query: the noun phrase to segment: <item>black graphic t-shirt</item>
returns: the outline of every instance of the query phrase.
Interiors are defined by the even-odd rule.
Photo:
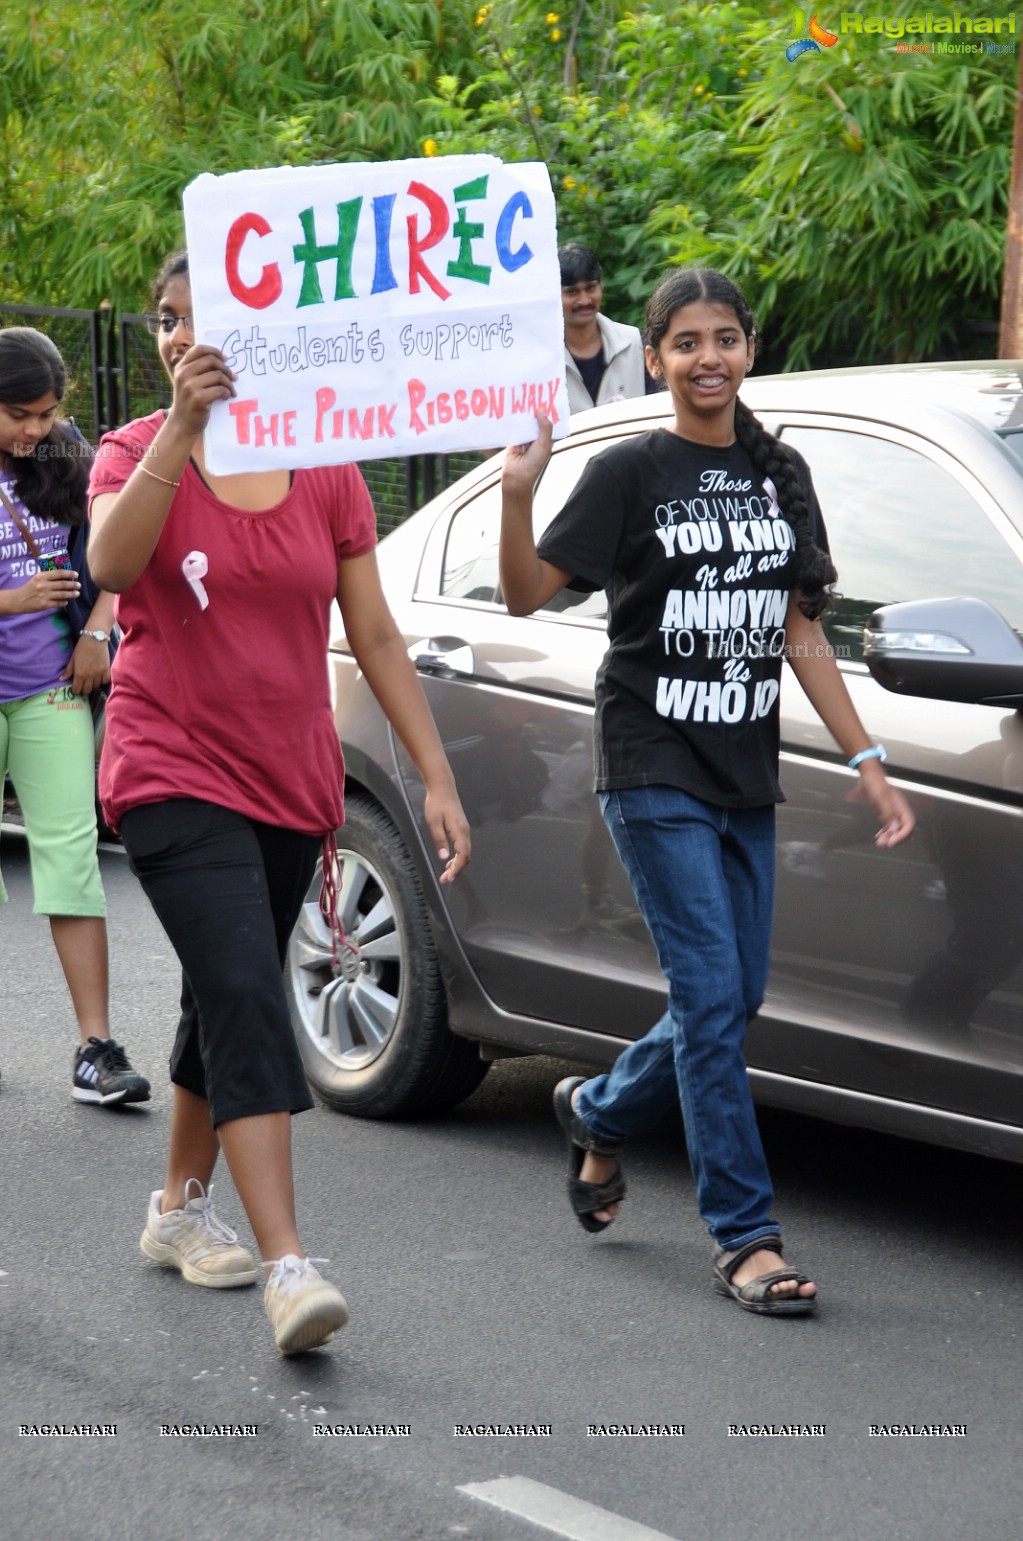
[[[582,591],[607,590],[609,647],[596,679],[595,782],[597,791],[658,784],[677,786],[714,805],[751,808],[784,800],[778,781],[778,701],[788,602],[792,583],[794,537],[769,479],[760,476],[738,442],[725,448],[696,444],[660,428],[614,446],[591,460],[565,506],[538,545],[541,558],[575,575],[569,587]],[[811,509],[814,540],[826,549],[826,535],[807,465],[795,456]]]

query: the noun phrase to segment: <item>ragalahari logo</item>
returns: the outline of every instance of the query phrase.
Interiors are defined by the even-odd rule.
[[[805,27],[807,35],[789,44],[785,51],[788,61],[793,62],[802,55],[811,52],[820,52],[822,48],[832,48],[839,40],[838,35],[827,30],[819,24],[816,13],[813,13]],[[804,30],[802,25],[804,12],[797,12],[798,19],[797,26],[800,31]]]

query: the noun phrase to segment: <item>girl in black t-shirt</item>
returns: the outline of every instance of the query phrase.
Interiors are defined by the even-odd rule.
[[[787,657],[804,691],[844,753],[881,821],[876,843],[887,848],[907,839],[915,824],[907,803],[884,775],[882,747],[870,744],[819,624],[835,574],[808,469],[800,456],[766,431],[737,395],[753,360],[756,334],[748,304],[731,280],[711,270],[681,270],[667,277],[647,307],[647,371],[665,383],[675,408],[672,425],[618,443],[592,462],[537,549],[532,532],[532,492],[550,452],[551,424],[541,415],[537,441],[508,450],[503,476],[501,586],[511,612],[529,615],[563,588],[607,590],[609,647],[597,679],[595,733],[596,786],[603,814],[633,886],[669,985],[669,1010],[647,1034],[624,1050],[607,1076],[567,1078],[555,1089],[555,1112],[568,1138],[570,1203],[585,1229],[597,1232],[611,1223],[626,1189],[616,1157],[622,1143],[680,1103],[700,1210],[714,1242],[715,1287],[748,1311],[801,1315],[816,1309],[816,1287],[807,1276],[781,1263],[781,1237],[743,1055],[746,1028],[762,1002],[769,962],[778,771],[778,701],[781,658]]]

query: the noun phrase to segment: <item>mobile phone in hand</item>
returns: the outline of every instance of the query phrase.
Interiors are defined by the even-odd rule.
[[[69,553],[65,551],[58,552],[41,555],[38,559],[37,564],[39,571],[51,571],[56,570],[65,571],[71,569],[71,561]]]

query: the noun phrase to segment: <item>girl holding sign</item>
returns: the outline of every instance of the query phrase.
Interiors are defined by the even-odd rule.
[[[595,457],[536,549],[532,531],[532,491],[550,453],[551,425],[542,417],[537,441],[507,451],[500,564],[502,590],[512,613],[530,614],[562,589],[607,589],[609,646],[597,682],[595,737],[596,787],[604,816],[652,935],[669,987],[669,1011],[648,1033],[623,1051],[608,1075],[566,1079],[555,1090],[555,1112],[568,1138],[570,1203],[587,1231],[610,1225],[626,1187],[616,1158],[621,1144],[681,1103],[699,1207],[714,1242],[714,1287],[751,1312],[802,1315],[816,1308],[816,1285],[784,1262],[771,1185],[750,1096],[743,1046],[747,1025],[761,1005],[769,964],[779,743],[778,697],[781,657],[786,655],[802,687],[860,778],[861,790],[879,817],[878,845],[892,847],[909,836],[915,821],[902,795],[885,778],[882,747],[872,745],[855,711],[819,622],[835,575],[808,467],[798,454],[768,433],[737,396],[754,356],[754,319],[738,287],[718,272],[692,269],[669,275],[647,306],[647,368],[670,392],[675,416],[670,426],[632,437]]]
[[[109,679],[108,633],[113,623],[113,597],[94,590],[84,561],[89,447],[73,427],[58,420],[67,379],[63,360],[52,340],[31,327],[0,330],[0,780],[10,770],[21,806],[29,849],[36,912],[45,914],[70,992],[81,1039],[72,1064],[72,1097],[101,1106],[149,1100],[149,1082],[133,1070],[122,1047],[109,1036],[107,930],[97,851],[94,727],[88,696]],[[7,898],[0,881],[0,903]]]
[[[342,820],[343,762],[333,722],[326,662],[330,607],[338,600],[352,651],[426,785],[426,817],[444,866],[439,881],[451,882],[470,859],[469,830],[424,695],[383,596],[376,567],[374,516],[367,489],[355,465],[212,476],[204,461],[202,434],[213,405],[234,396],[233,377],[221,351],[195,342],[186,255],[167,261],[154,287],[159,352],[173,385],[172,406],[103,438],[92,480],[93,567],[113,592],[124,637],[115,665],[101,773],[102,803],[180,959],[183,971],[181,1017],[170,1065],[174,1089],[170,1148],[164,1186],[152,1194],[141,1251],[199,1285],[226,1288],[254,1283],[260,1266],[213,1210],[208,1190],[217,1155],[222,1148],[263,1258],[266,1309],[281,1353],[296,1353],[325,1342],[349,1315],[342,1294],[320,1275],[300,1244],[294,1210],[289,1117],[312,1105],[293,1035],[281,973],[286,945],[322,849],[325,877],[333,878],[333,833]]]

